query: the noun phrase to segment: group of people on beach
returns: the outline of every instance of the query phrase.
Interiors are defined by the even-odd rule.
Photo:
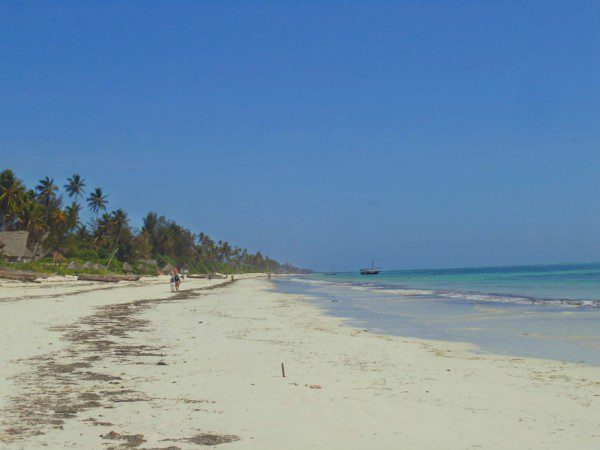
[[[181,277],[176,269],[175,268],[172,272],[171,276],[170,281],[171,292],[179,292],[179,288],[181,283]]]

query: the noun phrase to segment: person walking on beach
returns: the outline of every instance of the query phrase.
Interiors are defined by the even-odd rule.
[[[173,274],[172,278],[174,281],[175,287],[175,291],[178,292],[179,292],[179,288],[180,286],[181,280],[177,271],[175,270],[173,270]]]
[[[171,275],[170,282],[170,284],[171,292],[175,292],[176,287],[175,272],[173,271]]]

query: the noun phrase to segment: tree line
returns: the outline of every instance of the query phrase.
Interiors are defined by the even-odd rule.
[[[51,177],[44,177],[32,188],[27,188],[11,169],[0,171],[0,230],[7,231],[23,230],[29,232],[29,247],[48,255],[59,253],[66,258],[90,261],[113,261],[117,264],[126,262],[133,265],[141,261],[156,260],[160,264],[187,265],[192,271],[207,272],[213,271],[232,272],[270,271],[275,273],[294,272],[300,270],[288,264],[282,264],[258,252],[253,253],[224,241],[216,242],[203,232],[196,234],[164,216],[151,211],[143,218],[143,226],[138,230],[131,226],[127,212],[122,209],[109,210],[109,197],[100,186],[89,190],[84,178],[77,173],[68,178],[62,188]],[[94,217],[87,223],[82,223],[81,214],[85,206]]]

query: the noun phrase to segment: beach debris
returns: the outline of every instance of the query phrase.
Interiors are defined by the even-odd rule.
[[[285,376],[285,371],[284,364],[282,361],[281,366],[282,377],[284,377],[285,379],[286,374]]]
[[[95,426],[112,426],[114,425],[110,422],[103,421],[99,421],[95,418],[94,417],[90,417],[86,419],[83,419],[83,422],[88,422]]]
[[[193,437],[184,439],[184,441],[199,445],[206,445],[210,446],[239,441],[241,437],[234,435],[223,435],[208,433],[201,433]]]
[[[323,386],[319,384],[305,384],[305,387],[309,387],[311,389],[323,389]]]
[[[157,365],[162,366],[166,366],[167,364],[167,363],[163,361],[159,361],[157,364]]]
[[[121,440],[126,441],[126,445],[133,448],[138,447],[143,443],[146,442],[142,434],[132,434],[134,435],[126,434],[121,434],[114,431],[110,431],[110,432],[99,436],[103,439],[110,440]]]

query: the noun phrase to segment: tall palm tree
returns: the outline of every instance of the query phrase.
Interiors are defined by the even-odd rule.
[[[98,216],[100,211],[105,211],[108,203],[108,196],[104,194],[101,188],[97,187],[89,196],[87,199],[89,209],[96,214],[96,223],[98,220]]]
[[[126,230],[129,226],[128,217],[126,212],[121,209],[116,209],[118,210],[112,212],[111,218],[114,229],[114,239],[117,246],[118,246],[124,230]]]
[[[85,192],[85,179],[78,174],[75,174],[71,177],[67,178],[67,183],[63,186],[67,192],[70,197],[75,197],[75,203],[79,204],[78,203],[79,197],[83,196]]]
[[[64,224],[66,223],[68,218],[66,214],[62,209],[58,208],[52,212],[52,217],[53,223],[58,225],[60,224]]]
[[[112,226],[112,222],[111,217],[109,213],[104,213],[100,217],[96,219],[95,229],[93,234],[95,243],[100,245],[106,241],[109,237],[111,233]]]
[[[67,222],[69,229],[75,229],[79,224],[79,214],[81,210],[81,206],[74,201],[70,206],[65,207],[65,213],[67,217]]]
[[[18,213],[23,204],[25,195],[25,187],[22,183],[16,176],[12,170],[7,169],[0,173],[0,229],[10,229],[11,224]]]
[[[38,185],[36,186],[37,196],[39,200],[45,209],[45,223],[48,224],[48,219],[50,204],[56,199],[57,195],[58,187],[54,184],[54,180],[46,176],[46,177],[40,180]]]
[[[30,199],[25,201],[23,207],[20,212],[18,217],[18,221],[21,228],[29,232],[34,238],[41,235],[46,226],[43,219],[43,213],[42,208],[39,203],[34,200]]]

